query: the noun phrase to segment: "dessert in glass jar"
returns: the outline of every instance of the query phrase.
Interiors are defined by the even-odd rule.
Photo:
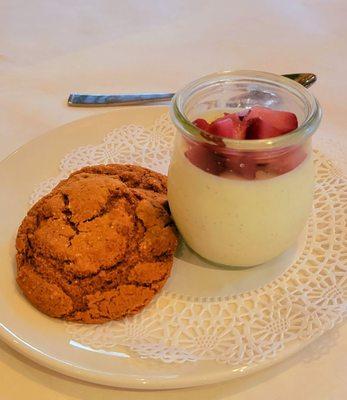
[[[193,82],[177,93],[172,102],[171,115],[177,131],[168,177],[168,196],[170,208],[177,226],[188,246],[201,256],[213,262],[229,266],[248,267],[263,263],[281,254],[292,245],[304,227],[311,211],[313,196],[314,170],[311,143],[311,137],[319,125],[321,114],[319,105],[315,98],[300,84],[278,75],[254,71],[228,71],[207,76]]]

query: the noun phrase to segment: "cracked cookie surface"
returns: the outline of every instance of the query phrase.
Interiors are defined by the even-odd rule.
[[[29,211],[19,228],[16,242],[17,252],[17,282],[23,292],[35,307],[49,316],[86,323],[100,323],[124,317],[135,313],[142,309],[164,285],[170,273],[177,244],[176,232],[167,207],[166,192],[166,177],[150,170],[136,166],[112,164],[112,165],[88,167],[71,174],[69,178],[59,183],[51,192],[36,203]]]

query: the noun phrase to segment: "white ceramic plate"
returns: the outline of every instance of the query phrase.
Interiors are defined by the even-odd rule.
[[[346,188],[344,179],[322,157],[317,161],[320,172],[318,183],[325,190],[315,199],[316,209],[307,229],[292,248],[276,260],[253,269],[238,271],[215,269],[182,246],[177,254],[173,272],[164,290],[144,311],[134,318],[97,326],[70,324],[49,318],[34,309],[21,294],[15,283],[15,239],[17,228],[29,207],[29,197],[36,199],[72,170],[84,165],[98,162],[133,161],[165,172],[173,130],[167,118],[165,107],[134,107],[119,109],[64,125],[29,143],[0,163],[1,201],[0,252],[3,276],[0,282],[0,335],[8,344],[38,363],[67,375],[96,383],[129,388],[152,389],[174,388],[201,385],[234,378],[266,367],[288,356],[340,321],[346,309],[346,271],[340,261],[343,246],[339,247],[344,208],[338,193]],[[320,246],[331,255],[323,257],[319,253]]]

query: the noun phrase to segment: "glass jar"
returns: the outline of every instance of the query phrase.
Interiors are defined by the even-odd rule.
[[[177,128],[174,147],[168,175],[168,198],[171,211],[178,228],[189,247],[201,256],[213,262],[228,266],[249,267],[265,262],[281,254],[293,244],[304,227],[311,211],[313,196],[314,170],[311,143],[311,137],[319,125],[321,112],[318,102],[303,86],[287,78],[273,74],[254,71],[227,71],[207,76],[191,83],[177,93],[172,102],[171,117]],[[198,128],[191,122],[199,118],[214,119],[224,113],[246,110],[254,106],[260,106],[294,113],[298,120],[298,128],[287,134],[266,139],[250,140],[238,140],[212,135]]]

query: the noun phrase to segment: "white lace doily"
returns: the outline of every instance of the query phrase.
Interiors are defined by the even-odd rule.
[[[331,328],[343,318],[347,311],[347,236],[346,232],[347,194],[346,179],[341,171],[316,150],[315,161],[317,171],[313,213],[308,223],[306,244],[298,258],[281,276],[259,289],[225,297],[191,297],[164,290],[152,303],[136,316],[100,325],[67,324],[67,331],[70,338],[84,345],[109,351],[125,346],[136,352],[139,356],[157,359],[167,362],[181,362],[201,360],[214,360],[237,366],[248,366],[274,356],[285,347],[297,341],[307,342]],[[115,129],[106,136],[101,144],[77,148],[61,160],[59,175],[42,183],[31,196],[30,202],[34,203],[73,171],[87,165],[114,163],[130,163],[145,166],[166,174],[175,130],[166,113],[148,130],[141,126],[128,125]]]

